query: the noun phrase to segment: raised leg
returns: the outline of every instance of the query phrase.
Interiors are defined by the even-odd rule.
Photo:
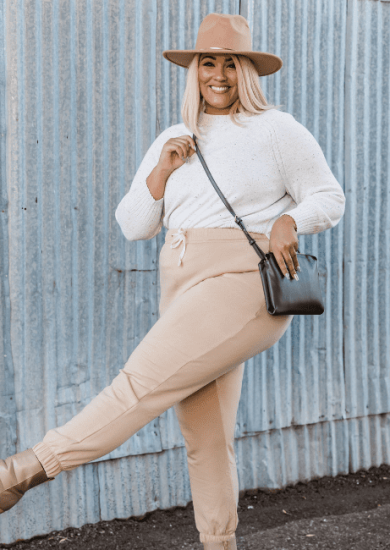
[[[260,296],[261,283],[257,272],[229,274],[204,280],[179,297],[156,323],[137,347],[117,377],[78,414],[63,426],[50,430],[41,442],[32,447],[50,478],[63,470],[69,470],[109,453],[166,410],[248,359],[273,345],[284,333],[292,320],[292,316],[271,317],[265,309],[264,298]]]

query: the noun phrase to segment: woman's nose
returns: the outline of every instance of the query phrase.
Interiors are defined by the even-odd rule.
[[[215,70],[215,78],[223,80],[227,80],[226,79],[225,69],[222,67],[217,67]]]

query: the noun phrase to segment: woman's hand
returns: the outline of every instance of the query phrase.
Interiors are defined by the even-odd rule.
[[[290,273],[292,279],[295,275],[298,277],[296,270],[298,270],[299,265],[296,253],[296,251],[299,247],[298,238],[295,228],[296,227],[295,220],[291,217],[287,215],[283,215],[276,221],[272,227],[269,245],[269,252],[273,253],[278,264],[283,274],[288,277],[288,273]],[[288,269],[287,269],[285,264],[287,264]]]
[[[196,152],[195,143],[192,137],[188,135],[184,135],[176,138],[169,139],[163,146],[158,164],[159,168],[164,172],[170,173],[180,167],[185,163],[187,158],[191,157]]]

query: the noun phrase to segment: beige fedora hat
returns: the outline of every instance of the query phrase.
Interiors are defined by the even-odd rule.
[[[246,55],[254,64],[259,76],[269,75],[278,71],[283,65],[281,58],[276,55],[265,52],[256,52],[252,50],[251,35],[249,26],[247,21],[243,16],[239,15],[210,13],[202,21],[199,28],[195,48],[191,50],[167,50],[163,51],[164,58],[177,65],[187,68],[196,53],[212,53]]]

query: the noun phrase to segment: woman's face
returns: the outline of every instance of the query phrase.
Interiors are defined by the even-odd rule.
[[[205,53],[201,55],[198,70],[198,75],[200,88],[200,92],[205,101],[205,112],[208,114],[224,115],[229,113],[230,107],[238,98],[237,74],[233,60],[229,55]]]

